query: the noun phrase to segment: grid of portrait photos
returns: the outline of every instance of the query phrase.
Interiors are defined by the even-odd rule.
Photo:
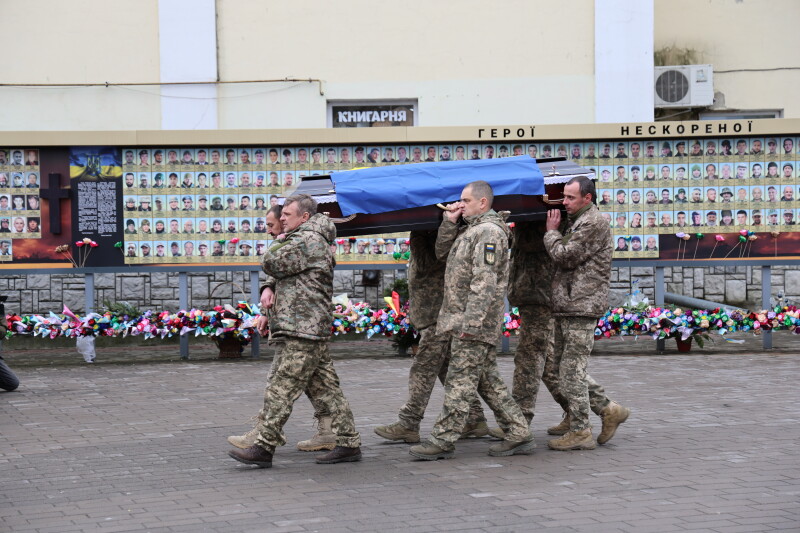
[[[735,232],[743,228],[759,231],[775,225],[782,231],[795,231],[800,205],[800,180],[797,169],[798,137],[774,136],[579,142],[566,141],[426,144],[410,145],[289,146],[230,148],[122,148],[126,262],[203,262],[207,260],[254,262],[270,241],[257,238],[265,232],[265,212],[281,196],[289,195],[304,177],[363,167],[442,161],[490,159],[527,154],[535,158],[566,157],[597,173],[598,205],[613,229],[615,257],[658,258],[659,236],[695,228],[714,228],[719,232]],[[394,260],[395,251],[402,253],[408,234],[390,234],[336,240],[338,261],[369,262]]]
[[[797,226],[800,190],[797,165],[798,153],[798,137],[735,137],[633,141],[622,141],[570,144],[570,156],[584,166],[593,168],[597,175],[598,206],[612,228],[615,258],[658,257],[659,235],[678,233],[734,233],[742,230],[791,232],[800,230]]]
[[[32,238],[41,238],[40,182],[39,150],[30,148],[0,148],[0,261],[9,261],[13,259],[13,239]]]
[[[122,148],[124,241],[125,263],[256,262],[270,243],[266,229],[266,211],[282,197],[290,195],[304,177],[360,167],[411,162],[407,154],[414,152],[420,162],[448,157],[449,148],[435,146],[428,159],[421,156],[423,148],[348,146],[324,147],[280,147],[212,148]],[[341,261],[393,261],[402,248],[407,248],[407,234],[370,235],[356,240],[340,239],[331,245]],[[361,253],[359,241],[366,242]]]

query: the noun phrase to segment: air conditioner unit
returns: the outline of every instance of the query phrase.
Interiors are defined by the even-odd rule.
[[[713,66],[709,64],[703,65],[692,65],[655,67],[655,107],[703,107],[712,105],[714,97],[713,76]]]

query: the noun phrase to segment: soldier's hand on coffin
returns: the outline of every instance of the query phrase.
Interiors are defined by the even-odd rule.
[[[269,329],[269,324],[268,319],[266,315],[262,315],[257,318],[256,325],[257,330],[261,336],[267,336]]]
[[[270,287],[266,287],[261,294],[260,303],[261,306],[266,309],[270,309],[272,307],[274,300],[274,292]]]
[[[548,211],[546,223],[546,227],[547,231],[558,230],[561,222],[561,214],[560,210],[556,209],[552,209]]]
[[[445,215],[449,221],[453,223],[457,223],[460,217],[462,216],[464,208],[463,203],[459,201],[446,205],[447,209],[448,209],[445,213]]]

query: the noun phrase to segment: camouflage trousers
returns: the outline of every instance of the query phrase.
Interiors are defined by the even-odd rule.
[[[452,450],[467,420],[470,404],[477,391],[492,410],[500,427],[504,432],[508,441],[517,442],[525,441],[532,438],[524,416],[509,392],[498,371],[496,361],[496,350],[493,344],[453,337],[450,344],[451,357],[445,384],[445,398],[442,410],[436,421],[431,434],[431,442],[446,450]]]
[[[431,395],[437,375],[442,384],[445,384],[450,357],[450,335],[436,335],[435,325],[424,329],[420,333],[421,337],[418,350],[410,369],[408,386],[409,392],[408,400],[401,408],[399,414],[399,420],[406,429],[418,431]],[[487,421],[482,408],[476,394],[470,403],[469,412],[467,421],[468,425]]]
[[[552,361],[554,349],[554,342],[553,335],[554,321],[550,306],[532,305],[518,307],[521,319],[520,336],[514,359],[515,368],[513,377],[512,396],[519,406],[529,424],[534,416],[536,401],[539,390],[539,384],[542,380],[546,361]],[[544,383],[554,396],[558,393],[557,380]]]
[[[557,392],[552,394],[556,400],[570,416],[571,424],[570,429],[576,431],[590,428],[589,415],[590,410],[599,415],[610,402],[604,391],[603,387],[593,380],[587,371],[589,358],[594,344],[594,333],[597,319],[582,317],[561,317],[555,318],[554,339],[554,355],[551,363],[545,365],[545,379],[552,381],[557,375]]]
[[[256,443],[271,452],[278,446],[285,444],[282,428],[290,416],[294,403],[305,390],[310,391],[310,396],[319,399],[330,411],[332,419],[332,430],[337,436],[337,445],[347,447],[360,447],[360,437],[355,428],[353,416],[348,402],[343,394],[328,351],[328,341],[319,341],[296,338],[285,338],[275,343],[276,355],[271,372],[271,378],[265,394],[263,411],[264,419],[258,424],[259,436]]]
[[[318,420],[322,417],[330,416],[330,411],[324,403],[318,398],[312,396],[312,392],[307,387],[304,392],[314,408],[314,417]],[[280,350],[276,349],[273,357],[273,361],[268,374],[264,394],[264,400],[266,404],[266,401],[267,390],[273,378],[275,370],[279,366]],[[258,420],[263,420],[265,416],[265,411],[263,406],[258,415]]]

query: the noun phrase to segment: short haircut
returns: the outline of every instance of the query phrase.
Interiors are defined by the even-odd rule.
[[[279,220],[281,216],[282,212],[282,206],[278,204],[277,204],[273,206],[267,211],[267,215],[272,214],[275,218]]]
[[[480,180],[474,181],[468,184],[465,188],[469,188],[473,194],[477,199],[483,198],[485,197],[487,199],[488,207],[491,208],[493,201],[494,196],[492,187],[488,182]]]
[[[596,190],[594,182],[585,176],[577,176],[570,179],[567,185],[570,185],[575,183],[579,184],[579,189],[581,197],[583,197],[588,194],[590,194],[592,203],[596,203]]]
[[[311,216],[317,213],[317,202],[310,196],[306,194],[296,194],[286,198],[284,202],[284,207],[293,203],[297,203],[301,215],[306,212]]]

